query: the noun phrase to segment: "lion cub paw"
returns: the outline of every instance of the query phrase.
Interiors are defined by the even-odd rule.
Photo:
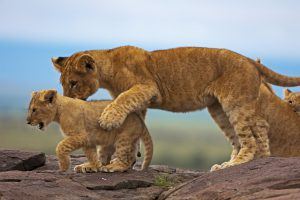
[[[100,171],[105,172],[124,172],[128,170],[131,166],[128,166],[121,162],[117,161],[118,162],[113,162],[105,166],[102,166],[100,170]]]
[[[216,171],[221,169],[221,165],[217,164],[216,164],[212,166],[210,170],[210,172]]]
[[[220,164],[216,164],[212,166],[210,171],[212,172],[215,171],[222,169],[224,169],[238,164],[231,163],[230,161],[228,162],[223,162],[223,163],[219,165]]]
[[[229,161],[230,162],[225,162],[220,165],[216,165],[218,164],[212,166],[211,171],[216,171],[222,169],[228,168],[234,166],[245,163],[245,162]]]
[[[77,165],[74,167],[74,171],[77,173],[92,173],[100,171],[101,165],[100,163],[98,164],[82,163],[84,164]]]
[[[63,156],[59,156],[59,168],[61,172],[64,172],[68,170],[70,165],[70,162],[69,157],[65,156],[67,157]]]
[[[108,106],[103,112],[100,117],[98,123],[99,121],[100,126],[104,129],[109,131],[115,128],[119,128],[122,124],[124,121],[126,117],[119,113],[122,113],[117,110],[117,109],[111,106]]]

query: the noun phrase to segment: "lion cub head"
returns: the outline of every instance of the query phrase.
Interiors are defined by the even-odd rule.
[[[296,113],[300,114],[300,92],[293,92],[288,89],[285,89],[284,92],[284,100],[292,106],[295,112],[298,112]]]
[[[27,124],[29,124],[33,126],[38,126],[39,130],[44,130],[47,125],[54,120],[57,112],[57,107],[56,103],[57,95],[57,91],[55,90],[43,90],[41,91],[32,93],[32,97],[29,105],[27,117]]]
[[[97,70],[95,62],[93,58],[89,54],[82,52],[73,55],[69,57],[64,57],[52,58],[53,65],[61,74],[61,83],[63,87],[64,96],[68,96],[68,97],[81,99],[85,100],[86,99],[97,91],[99,87],[99,79]]]

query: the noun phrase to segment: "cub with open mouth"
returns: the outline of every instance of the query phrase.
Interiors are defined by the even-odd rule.
[[[69,168],[70,164],[69,154],[77,149],[82,148],[88,160],[88,162],[75,166],[74,170],[77,172],[98,172],[96,171],[113,172],[118,171],[122,172],[128,170],[134,164],[136,157],[136,145],[140,138],[145,146],[145,156],[142,169],[146,169],[149,165],[151,161],[153,153],[153,145],[151,137],[146,127],[142,118],[138,115],[134,113],[128,116],[123,126],[118,129],[109,132],[101,128],[98,124],[97,117],[111,101],[85,101],[78,99],[69,98],[58,94],[56,90],[44,90],[32,93],[32,98],[28,110],[27,123],[33,126],[38,126],[39,129],[43,130],[53,121],[59,123],[63,134],[65,137],[57,146],[56,151],[59,161],[60,170],[65,171]],[[106,148],[111,147],[112,145],[115,149],[112,161],[107,155],[102,155],[101,151],[106,152]],[[96,146],[101,146],[100,155],[100,160]],[[105,162],[110,160],[110,163]]]

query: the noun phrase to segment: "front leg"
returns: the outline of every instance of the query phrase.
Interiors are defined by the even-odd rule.
[[[156,101],[160,96],[159,91],[155,83],[151,83],[147,84],[137,84],[132,87],[128,90],[122,93],[111,103],[106,107],[100,117],[99,122],[100,126],[106,130],[110,130],[114,128],[118,128],[124,121],[129,113],[137,111],[143,110],[148,107],[151,101]]]
[[[67,171],[70,165],[70,161],[69,154],[74,151],[86,145],[87,141],[87,139],[85,135],[77,135],[75,136],[70,136],[65,138],[60,142],[58,144],[56,148],[56,154],[59,160],[59,167],[61,171]]]

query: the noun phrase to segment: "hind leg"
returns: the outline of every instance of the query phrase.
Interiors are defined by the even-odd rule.
[[[238,154],[241,147],[234,129],[229,120],[226,114],[223,110],[221,106],[218,102],[217,102],[212,105],[208,107],[208,110],[214,120],[218,125],[224,133],[224,134],[228,139],[232,145],[233,146],[233,150],[231,154],[231,158],[229,162],[233,160],[235,159]],[[252,127],[255,139],[256,139],[257,146],[257,150],[255,156],[257,158],[265,157],[270,155],[269,145],[269,141],[268,137],[266,133],[268,132],[268,127],[269,127],[265,120],[261,119],[259,117],[255,120],[257,125]],[[213,171],[224,168],[228,163],[228,162],[225,162],[220,165],[216,164],[212,166],[211,171]]]
[[[236,106],[225,113],[229,116],[229,120],[232,125],[233,126],[241,146],[240,150],[237,156],[226,164],[222,165],[222,169],[227,167],[236,165],[247,162],[253,159],[256,153],[257,154],[269,155],[269,150],[267,144],[268,140],[263,141],[262,136],[267,139],[268,127],[268,123],[256,113],[256,108],[255,110],[256,101],[247,103],[242,106]],[[264,146],[264,148],[261,147]]]
[[[115,144],[116,148],[116,151],[114,155],[114,158],[108,165],[101,167],[101,171],[106,172],[122,172],[126,171],[131,168],[136,158],[136,147],[137,139],[131,138],[125,135],[121,135],[117,140]]]
[[[223,110],[222,107],[219,102],[216,102],[208,107],[208,110],[211,116],[223,132],[231,144],[233,148],[231,155],[230,161],[234,159],[238,154],[241,146],[236,135],[233,127],[230,123],[228,118],[226,114]],[[222,168],[222,165],[228,164],[225,161],[224,163],[220,165],[216,164],[213,167],[212,165],[211,171],[214,171]]]
[[[240,145],[238,139],[236,135],[233,127],[230,123],[228,118],[226,114],[223,110],[220,104],[220,103],[217,102],[207,108],[210,114],[214,120],[220,128],[224,133],[224,134],[227,138],[231,144],[233,148],[233,150],[231,155],[231,159],[234,159],[237,155],[240,149]]]
[[[115,147],[112,145],[102,145],[99,151],[100,162],[104,165],[105,165],[109,164],[115,151]]]
[[[141,151],[140,153],[141,149],[141,141],[138,141],[136,145],[136,153],[137,157],[141,157]],[[143,110],[142,110],[137,113],[141,119],[142,120],[144,121],[146,117],[147,109]]]
[[[101,163],[99,160],[99,157],[97,152],[97,148],[96,146],[93,146],[89,147],[84,147],[82,148],[88,160],[89,161],[82,164],[74,166],[74,171],[78,173],[84,173],[95,172],[99,171],[100,168],[102,164]]]
[[[234,126],[222,127],[226,135],[230,137],[236,132],[237,134],[232,137],[231,139],[233,143],[238,143],[232,154],[231,158],[229,162],[225,162],[220,165],[214,165],[211,170],[212,171],[220,169],[250,161],[255,157],[265,157],[270,155],[269,144],[268,135],[267,137],[268,129],[268,124],[265,120],[255,113],[255,109],[250,105],[242,107],[239,107],[229,112],[229,120]],[[219,119],[222,119],[221,115],[219,115]],[[222,120],[223,125],[226,120]],[[223,119],[227,119],[223,115]],[[234,127],[234,130],[231,128]],[[238,141],[235,140],[238,139]]]
[[[269,140],[268,135],[262,134],[258,135],[256,135],[256,137],[258,144],[258,150],[256,156],[257,157],[259,158],[269,156],[271,155],[269,144]],[[264,130],[259,130],[261,129],[265,129],[265,127],[268,127],[268,123],[267,125],[263,123],[263,124],[260,125],[259,122],[256,127],[258,129],[253,131],[257,133],[267,132]],[[261,84],[265,85],[273,94],[274,92],[271,85],[263,81]],[[256,62],[261,63],[261,59],[257,57]],[[268,130],[267,131],[268,133]]]
[[[229,120],[232,125],[233,126],[241,146],[240,150],[236,157],[227,163],[222,166],[222,168],[226,168],[226,167],[235,165],[250,161],[254,158],[257,148],[256,141],[254,137],[253,133],[251,129],[253,123],[251,119],[253,118],[252,107],[251,109],[252,106],[248,105],[250,106],[236,107],[228,112],[227,110],[228,117],[229,115]]]
[[[257,151],[255,157],[258,158],[267,157],[271,155],[269,144],[269,139],[268,135],[269,125],[262,117],[258,116],[255,116],[258,118],[254,121],[257,123],[253,126],[253,131],[257,144]]]
[[[260,76],[255,68],[248,63],[240,61],[239,63],[240,67],[227,72],[224,76],[219,77],[216,81],[212,83],[209,89],[209,94],[214,95],[219,101],[223,110],[226,114],[230,123],[233,127],[241,147],[236,157],[221,167],[224,168],[247,162],[252,160],[257,152],[258,146],[257,138],[261,138],[263,135],[267,138],[268,128],[268,123],[257,112],[257,101],[259,93],[259,88],[261,83]]]
[[[99,151],[100,156],[100,160],[103,165],[107,165],[110,164],[111,161],[115,159],[115,149],[114,145],[110,145],[108,146],[101,146],[100,153]],[[138,155],[136,156],[141,157],[141,154],[139,150],[140,148],[140,142],[139,140],[136,144],[135,151],[135,155]],[[136,159],[135,159],[132,165],[132,166],[136,163]]]

